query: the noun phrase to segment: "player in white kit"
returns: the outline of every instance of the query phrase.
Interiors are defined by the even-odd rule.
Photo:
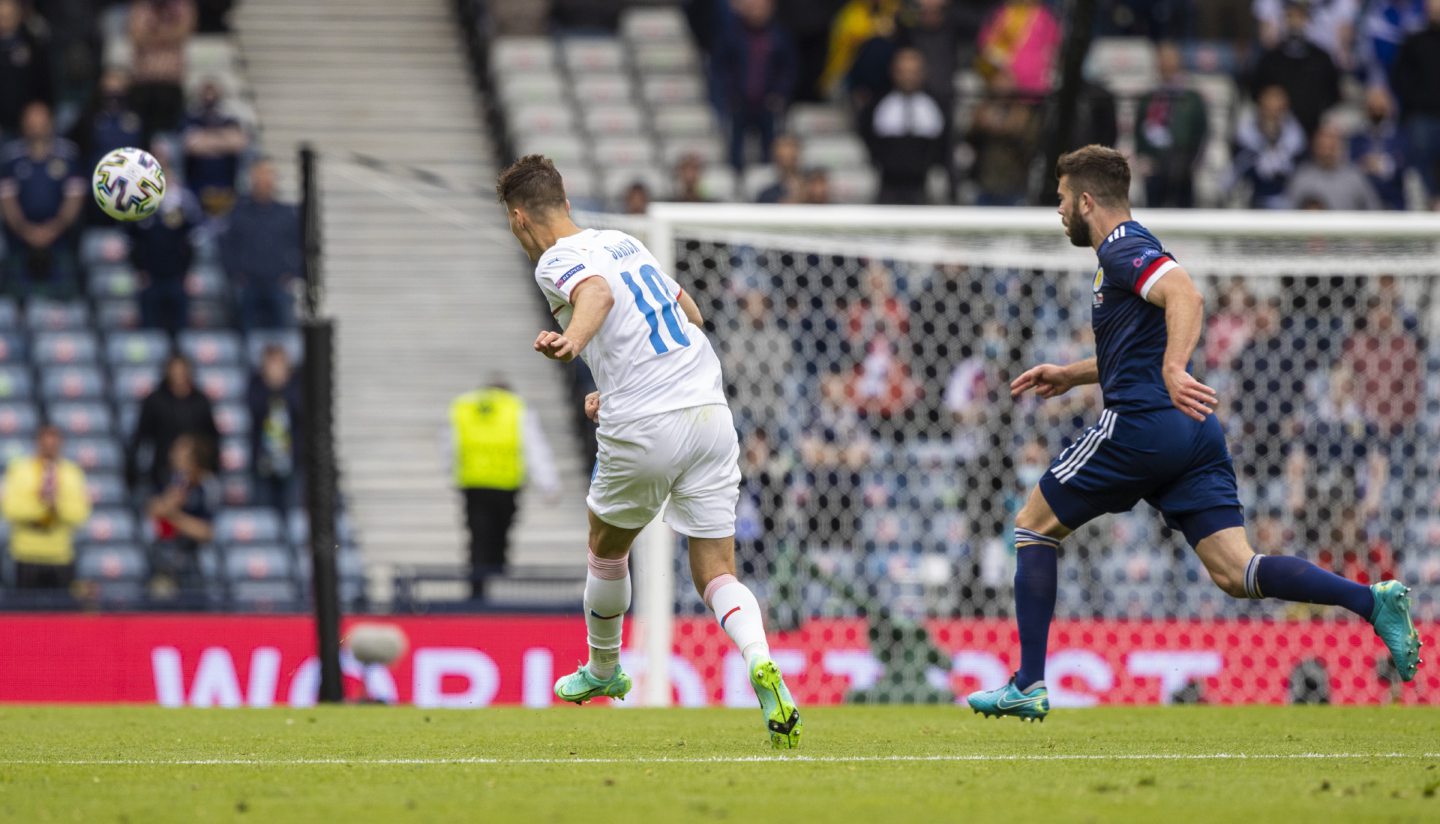
[[[597,465],[588,494],[590,545],[584,605],[590,654],[588,662],[555,683],[556,696],[579,704],[598,696],[624,698],[633,684],[619,665],[623,617],[631,602],[627,557],[633,540],[670,498],[664,521],[687,538],[694,585],[745,659],[773,746],[797,747],[802,727],[799,712],[769,652],[758,601],[735,576],[734,535],[740,481],[738,440],[723,389],[720,363],[702,329],[699,309],[639,240],[620,231],[580,229],[571,219],[561,176],[548,158],[530,154],[501,173],[496,187],[514,234],[536,267],[535,277],[564,332],[541,331],[533,348],[553,360],[585,359],[600,390],[586,398],[586,413],[599,424]]]

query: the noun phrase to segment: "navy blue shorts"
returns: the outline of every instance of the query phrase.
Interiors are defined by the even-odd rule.
[[[1142,499],[1161,512],[1168,527],[1183,531],[1192,546],[1220,529],[1244,525],[1232,462],[1220,422],[1213,414],[1200,423],[1173,408],[1136,412],[1103,411],[1099,423],[1085,431],[1059,455],[1038,483],[1042,494],[1062,524],[1073,531],[1101,514],[1127,512]]]

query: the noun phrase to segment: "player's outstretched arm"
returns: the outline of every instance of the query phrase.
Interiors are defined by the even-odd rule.
[[[534,343],[535,350],[554,360],[569,362],[579,355],[604,323],[614,303],[614,296],[603,277],[591,277],[577,285],[571,295],[573,311],[570,323],[561,334],[549,330],[541,332]]]
[[[679,302],[682,309],[688,320],[697,327],[703,328],[704,321],[698,306],[688,292],[681,291],[679,298]]]
[[[1185,270],[1178,266],[1169,270],[1164,277],[1151,287],[1146,299],[1165,310],[1168,339],[1162,367],[1162,374],[1173,404],[1181,411],[1196,420],[1202,421],[1213,412],[1218,400],[1216,392],[1190,375],[1187,367],[1199,340],[1204,321],[1204,299]]]
[[[1011,386],[1012,398],[1016,398],[1033,389],[1040,398],[1052,398],[1063,394],[1076,386],[1097,383],[1099,379],[1097,361],[1094,357],[1064,366],[1052,364],[1044,364],[1031,368],[1012,381]]]

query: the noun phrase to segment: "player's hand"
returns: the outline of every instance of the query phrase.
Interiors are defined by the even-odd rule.
[[[600,393],[596,391],[588,394],[584,400],[584,414],[593,422],[598,423],[601,401]]]
[[[534,343],[534,349],[551,359],[566,362],[571,361],[580,353],[574,343],[559,333],[551,331],[542,331]]]
[[[1052,364],[1042,364],[1028,370],[1012,381],[1010,386],[1012,398],[1018,398],[1026,392],[1033,389],[1038,396],[1046,399],[1055,397],[1063,394],[1073,387],[1074,383],[1069,377],[1065,367]]]
[[[1177,408],[1188,416],[1198,421],[1204,421],[1206,417],[1212,413],[1219,400],[1215,390],[1201,383],[1184,370],[1165,370],[1163,377],[1172,402]]]

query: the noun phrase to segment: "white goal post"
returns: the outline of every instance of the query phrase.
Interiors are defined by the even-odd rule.
[[[811,256],[817,269],[877,259],[912,268],[962,267],[974,271],[1040,270],[1056,284],[1076,283],[1071,324],[1082,314],[1088,324],[1088,283],[1096,265],[1092,250],[1073,247],[1063,235],[1058,215],[1050,208],[957,208],[656,203],[642,218],[605,214],[576,214],[579,225],[623,229],[642,238],[668,273],[689,290],[698,265],[721,269],[742,249],[764,249],[757,267],[776,298],[828,300],[814,285],[790,287],[763,255]],[[1440,302],[1418,297],[1440,273],[1440,213],[1375,213],[1139,210],[1135,218],[1152,230],[1213,299],[1227,283],[1243,281],[1256,296],[1274,296],[1284,284],[1303,280],[1324,304],[1333,280],[1394,276],[1396,293],[1414,298],[1428,314],[1418,320],[1421,331],[1435,329]],[[675,573],[675,537],[659,522],[642,534],[638,551],[637,634],[632,650],[644,657],[641,704],[662,707],[673,703],[669,668],[655,663],[670,661],[677,598],[693,605],[688,582]],[[707,316],[735,290],[711,285],[700,305]],[[1005,615],[1009,604],[1002,587],[986,590],[998,605],[972,614]],[[1013,349],[1028,357],[1032,343],[1028,338]],[[720,348],[727,347],[727,329],[719,328]],[[840,289],[857,290],[854,274]],[[1193,609],[1183,602],[1163,609]],[[975,562],[984,576],[984,559]],[[960,426],[947,418],[943,426]]]

